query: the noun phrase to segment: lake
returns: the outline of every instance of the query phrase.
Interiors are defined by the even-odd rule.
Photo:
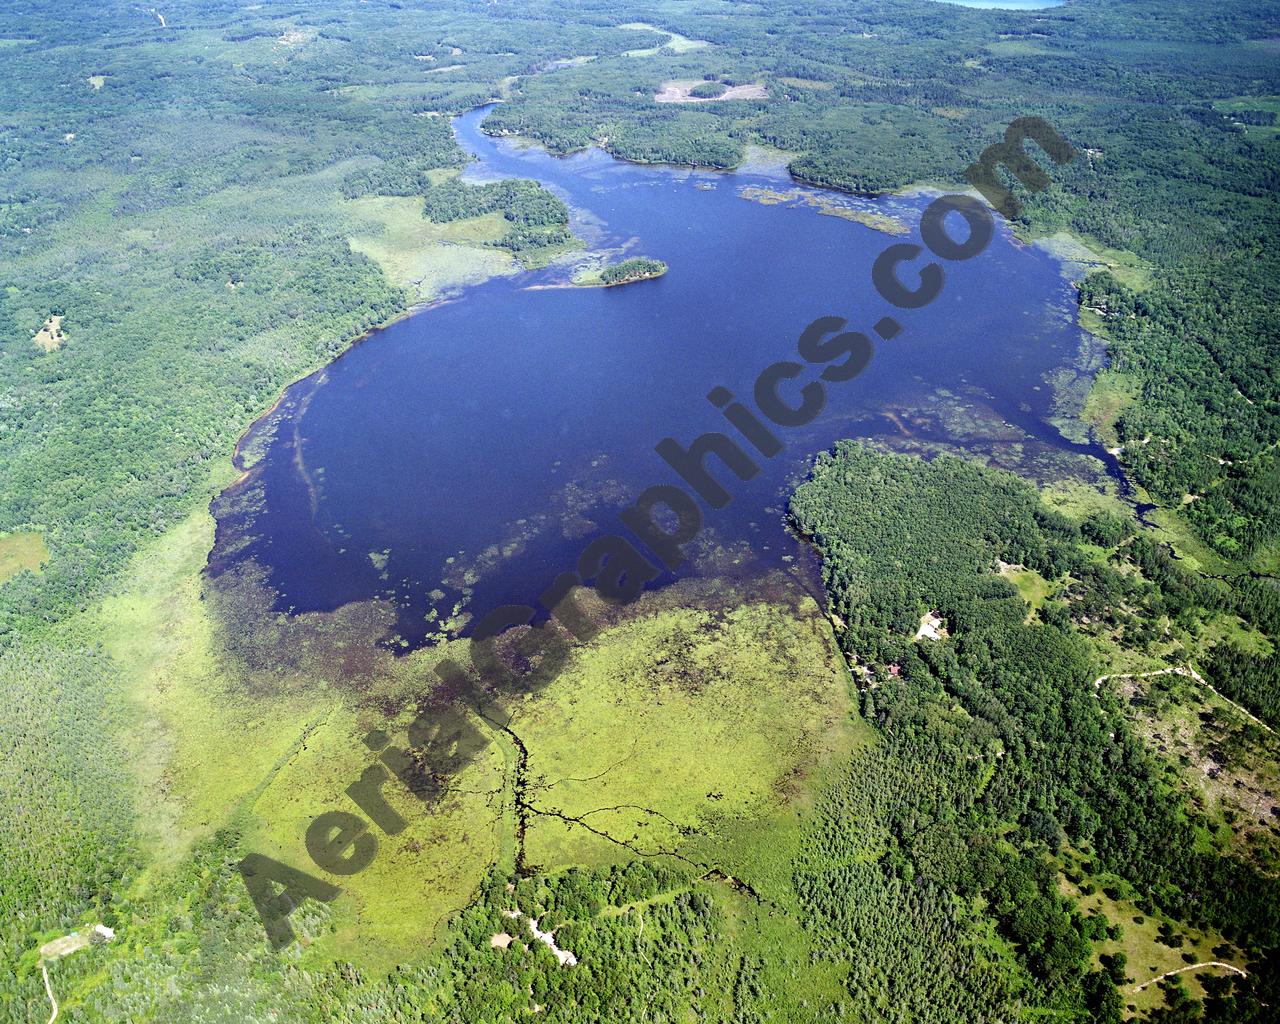
[[[742,198],[742,189],[796,190],[790,180],[766,173],[718,173],[625,164],[596,149],[558,159],[539,148],[483,135],[483,108],[455,120],[459,142],[479,158],[466,177],[522,176],[540,180],[570,204],[575,231],[593,247],[661,258],[671,269],[660,279],[608,289],[561,287],[572,271],[556,266],[486,283],[374,333],[321,372],[294,386],[246,440],[261,456],[243,481],[214,504],[219,529],[210,571],[218,573],[251,560],[265,570],[280,610],[318,611],[379,597],[396,603],[400,649],[419,646],[504,603],[532,603],[558,573],[572,569],[590,538],[621,530],[617,513],[647,486],[679,479],[653,449],[666,436],[686,445],[705,431],[730,429],[705,396],[718,385],[748,398],[761,368],[794,355],[800,331],[819,316],[839,316],[867,334],[880,318],[893,313],[904,327],[895,340],[879,341],[868,369],[852,382],[828,385],[829,404],[815,423],[778,434],[788,447],[747,484],[729,477],[734,503],[706,514],[705,543],[690,571],[713,575],[793,567],[806,556],[784,525],[786,496],[816,453],[845,436],[971,441],[975,425],[955,410],[981,408],[987,423],[1044,450],[1105,456],[1098,446],[1067,442],[1052,426],[1051,372],[1074,363],[1085,337],[1076,324],[1074,293],[1057,260],[999,228],[990,247],[976,259],[948,265],[946,287],[937,301],[920,310],[894,310],[872,289],[871,262],[895,237],[817,208],[822,201],[900,219],[915,231],[927,194],[864,199],[799,188],[792,204],[768,205]]]
[[[1018,10],[1041,10],[1061,6],[1066,0],[936,0],[939,2],[979,9]]]

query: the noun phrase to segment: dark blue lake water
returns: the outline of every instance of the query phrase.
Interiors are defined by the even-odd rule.
[[[608,289],[529,287],[565,282],[567,269],[554,267],[490,282],[373,334],[322,372],[290,389],[276,414],[257,429],[263,456],[237,491],[254,499],[221,501],[214,572],[251,558],[266,569],[280,609],[323,610],[378,597],[397,602],[401,637],[417,646],[460,608],[481,616],[501,603],[532,603],[558,573],[573,568],[590,537],[620,530],[617,512],[649,484],[679,480],[653,448],[665,436],[686,444],[707,430],[730,429],[705,396],[717,384],[748,398],[759,370],[780,359],[795,359],[798,334],[819,315],[848,318],[850,330],[865,330],[890,313],[904,325],[895,341],[877,341],[873,363],[855,381],[828,385],[829,405],[808,428],[777,432],[788,448],[747,484],[723,474],[736,498],[727,509],[706,512],[708,546],[697,572],[789,565],[801,550],[782,523],[786,494],[816,452],[842,437],[893,432],[885,410],[914,407],[939,390],[978,389],[998,416],[1040,442],[1074,449],[1050,427],[1048,373],[1074,361],[1081,341],[1071,288],[1054,258],[1014,240],[1002,226],[985,254],[949,266],[943,295],[921,311],[894,310],[871,287],[871,262],[895,237],[805,205],[762,205],[740,197],[743,187],[795,188],[779,177],[634,166],[594,150],[565,159],[480,133],[481,109],[455,122],[461,144],[480,158],[468,176],[531,176],[557,191],[575,211],[575,227],[592,244],[665,259],[671,270],[661,279]],[[861,199],[804,191],[901,218],[915,230],[928,196]]]

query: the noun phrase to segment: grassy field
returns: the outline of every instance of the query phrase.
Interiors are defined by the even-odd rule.
[[[1149,513],[1149,518],[1156,523],[1155,535],[1158,540],[1169,542],[1191,570],[1217,575],[1235,575],[1242,571],[1239,565],[1217,553],[1199,538],[1184,516],[1176,510],[1168,508],[1159,508]]]
[[[668,37],[665,42],[655,47],[634,49],[624,52],[627,57],[642,57],[655,56],[666,50],[679,54],[694,50],[705,48],[710,45],[706,40],[692,39],[675,32],[642,22],[633,22],[619,25],[618,28],[662,34]]]
[[[1031,621],[1037,614],[1047,598],[1053,593],[1055,586],[1034,570],[1010,567],[1001,570],[1000,575],[1014,584],[1028,607],[1027,621]]]
[[[1262,139],[1274,139],[1280,132],[1280,96],[1244,96],[1214,102],[1214,108],[1230,116],[1235,111],[1261,111],[1276,114],[1278,123],[1267,125],[1245,125],[1245,130],[1248,135]]]
[[[24,570],[39,573],[42,566],[48,561],[49,553],[42,533],[25,532],[5,535],[0,535],[0,585]]]
[[[138,890],[144,894],[199,841],[231,822],[241,828],[245,847],[307,870],[309,864],[303,841],[310,819],[324,811],[349,805],[344,792],[374,759],[360,739],[373,726],[396,732],[368,698],[388,699],[422,689],[436,651],[400,661],[385,653],[369,667],[365,694],[346,693],[306,669],[269,680],[264,674],[249,672],[227,655],[221,625],[202,596],[201,571],[212,539],[213,519],[201,512],[165,536],[138,560],[125,585],[97,613],[106,647],[122,672],[136,711],[134,748],[140,752],[138,785],[149,811],[144,821],[152,868]],[[401,835],[386,839],[371,868],[342,883],[346,892],[333,906],[333,930],[318,953],[386,967],[409,958],[431,941],[442,918],[469,902],[484,871],[498,859],[503,757],[495,746],[453,781],[457,791],[428,814],[407,795],[396,796],[394,783],[387,787],[390,801],[411,824]]]
[[[1081,418],[1094,429],[1098,438],[1106,447],[1115,448],[1119,443],[1115,428],[1116,421],[1127,406],[1137,399],[1135,383],[1123,374],[1107,368],[1098,374],[1086,399]],[[1093,316],[1086,310],[1081,310],[1082,326],[1089,326],[1083,321],[1086,315]]]
[[[525,855],[532,869],[553,871],[573,864],[604,865],[664,851],[704,874],[696,886],[712,895],[724,915],[726,948],[739,951],[757,967],[781,1019],[809,1019],[813,1007],[833,1005],[843,1000],[845,967],[812,957],[812,939],[802,925],[792,878],[804,818],[820,789],[856,746],[874,741],[874,733],[852,710],[849,675],[833,642],[830,623],[807,597],[797,605],[754,603],[724,611],[672,604],[664,595],[654,595],[637,614],[603,633],[543,692],[519,703],[512,726],[528,750],[527,802],[539,812],[530,816]]]
[[[1046,231],[1033,229],[1020,229],[1019,233],[1056,257],[1069,263],[1080,264],[1095,269],[1105,269],[1130,288],[1141,291],[1149,287],[1151,283],[1152,265],[1131,251],[1108,246],[1098,239],[1067,230]],[[1089,311],[1081,309],[1081,324],[1091,331],[1098,319],[1088,320]]]
[[[727,611],[675,605],[665,597],[646,602],[583,649],[547,689],[513,703],[511,729],[528,752],[523,795],[530,808],[523,850],[528,866],[544,870],[615,862],[667,851],[786,895],[790,844],[816,772],[867,735],[852,711],[848,676],[821,611],[809,598],[798,608],[760,603]],[[121,675],[135,713],[129,744],[140,752],[137,773],[150,866],[133,890],[139,899],[156,890],[197,844],[231,823],[242,833],[242,846],[307,870],[304,832],[315,815],[350,804],[344,792],[374,760],[361,738],[375,726],[396,735],[407,714],[387,725],[386,710],[430,689],[430,667],[445,651],[434,647],[399,659],[382,650],[363,656],[360,687],[341,686],[318,665],[331,660],[326,643],[345,650],[353,634],[368,646],[380,631],[376,607],[296,617],[284,646],[318,648],[317,658],[271,670],[246,666],[227,642],[225,612],[201,572],[212,539],[213,521],[203,510],[166,534],[137,559],[121,588],[90,615]],[[311,945],[310,957],[339,957],[380,969],[412,958],[434,940],[443,920],[470,902],[485,872],[493,865],[514,867],[517,839],[513,797],[518,758],[512,739],[476,718],[491,744],[450,782],[450,795],[428,813],[391,783],[389,801],[411,824],[400,836],[384,837],[370,868],[339,882],[346,891],[331,907],[330,929]],[[449,652],[465,657],[465,641]],[[761,844],[760,828],[776,836]]]
[[[821,80],[800,78],[788,76],[780,76],[778,80],[783,83],[798,88],[825,91],[834,88],[833,83]]]
[[[451,793],[427,810],[392,779],[384,789],[389,802],[409,825],[397,836],[378,835],[378,854],[366,870],[338,881],[345,893],[331,905],[333,932],[319,941],[313,955],[322,960],[336,957],[383,970],[414,958],[432,943],[443,920],[469,903],[487,870],[499,860],[504,820],[501,803],[506,766],[501,748],[494,743],[449,782]],[[245,831],[245,846],[312,871],[302,840],[312,818],[328,810],[355,810],[345,791],[375,759],[359,739],[373,724],[394,734],[396,728],[343,706],[326,716],[321,726],[309,734],[305,744],[275,773],[252,804],[252,825]]]
[[[1122,517],[1129,517],[1133,511],[1115,492],[1114,484],[1108,479],[1101,487],[1075,477],[1049,482],[1042,491],[1043,500],[1051,507],[1079,521],[1095,511],[1106,511]]]
[[[1066,57],[1070,56],[1069,52],[1044,46],[1038,43],[1024,39],[1003,39],[998,41],[989,43],[985,47],[988,52],[996,57],[1022,57],[1045,56]]]
[[[1111,925],[1121,925],[1122,933],[1118,939],[1105,939],[1095,944],[1094,963],[1098,964],[1101,956],[1123,952],[1127,959],[1127,982],[1119,987],[1130,1018],[1163,1005],[1164,997],[1159,985],[1150,983],[1163,974],[1199,963],[1219,961],[1243,968],[1245,964],[1238,951],[1225,942],[1221,934],[1195,929],[1155,914],[1144,914],[1127,895],[1132,890],[1121,880],[1110,875],[1075,884],[1064,878],[1061,883],[1063,892],[1079,901],[1079,912],[1087,917],[1104,916]],[[1195,998],[1204,998],[1199,980],[1202,971],[1188,971],[1178,976]],[[1204,973],[1223,974],[1223,968],[1202,968]],[[1162,924],[1172,944],[1161,941]],[[1082,886],[1094,889],[1089,895],[1084,892]]]
[[[133,747],[141,753],[139,786],[148,794],[147,839],[156,864],[170,867],[200,838],[222,825],[288,754],[298,739],[336,703],[303,690],[293,694],[254,695],[244,691],[221,661],[215,623],[202,596],[201,570],[212,542],[214,522],[207,513],[198,513],[157,541],[134,564],[122,587],[95,612],[105,647],[118,666],[138,715]]]
[[[1191,679],[1174,674],[1113,682],[1128,702],[1128,714],[1134,729],[1176,772],[1181,789],[1207,814],[1215,840],[1272,874],[1280,867],[1280,766],[1275,755],[1273,735],[1265,734],[1226,701]],[[1213,632],[1223,631],[1240,635],[1239,620],[1216,623]],[[1260,633],[1235,642],[1264,641]]]
[[[348,237],[351,248],[376,262],[392,282],[406,289],[415,305],[441,298],[467,285],[476,284],[493,277],[514,273],[518,267],[512,254],[492,247],[506,232],[508,225],[499,212],[438,225],[422,216],[422,197],[366,197],[350,201],[349,210],[369,226]]]
[[[1270,655],[1274,649],[1272,641],[1263,633],[1247,623],[1238,616],[1222,614],[1201,632],[1202,639],[1211,645],[1224,642],[1228,642],[1243,650],[1263,656]]]
[[[549,688],[514,707],[514,726],[529,752],[527,794],[533,810],[525,846],[529,863],[545,870],[577,863],[590,865],[665,851],[682,851],[693,837],[715,836],[730,822],[768,816],[804,797],[804,777],[854,741],[847,675],[817,606],[809,602],[796,614],[783,607],[757,604],[722,613],[685,607],[642,616],[612,629],[583,651]]]

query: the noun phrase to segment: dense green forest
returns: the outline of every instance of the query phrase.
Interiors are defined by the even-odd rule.
[[[1189,927],[1221,937],[1219,954],[1250,974],[1204,978],[1198,993],[1172,980],[1152,1021],[1261,1021],[1274,1019],[1280,926],[1275,860],[1186,786],[1185,775],[1131,724],[1144,707],[1095,679],[1123,665],[1194,661],[1220,692],[1280,728],[1280,569],[1278,147],[1280,5],[1269,1],[1077,0],[1043,11],[977,10],[919,0],[788,2],[541,0],[518,4],[195,1],[170,9],[110,0],[11,0],[0,14],[0,533],[39,533],[50,552],[41,574],[17,572],[0,591],[0,1022],[45,1019],[48,1009],[34,949],[90,920],[116,928],[120,938],[53,965],[66,1020],[254,1021],[767,1020],[1116,1020],[1138,1011],[1118,946],[1158,919],[1168,950]],[[843,444],[796,493],[790,514],[819,550],[839,643],[856,669],[856,711],[876,732],[818,791],[770,891],[673,858],[519,878],[495,871],[422,959],[386,975],[293,950],[272,954],[236,870],[241,821],[209,821],[200,841],[155,865],[145,838],[159,798],[176,785],[162,764],[201,754],[173,749],[144,707],[101,604],[140,553],[198,513],[228,481],[236,440],[285,388],[409,306],[409,296],[349,240],[368,231],[362,200],[419,196],[431,225],[500,213],[504,228],[491,245],[533,262],[572,244],[564,204],[531,181],[465,184],[447,116],[499,98],[486,129],[532,137],[558,153],[598,144],[622,159],[733,167],[753,144],[783,149],[797,179],[856,192],[952,181],[1018,116],[1042,115],[1080,152],[1040,195],[1022,194],[1024,234],[1067,230],[1133,257],[1082,281],[1080,307],[1107,342],[1120,394],[1097,423],[1135,481],[1217,560],[1170,551],[1129,520],[1106,514],[1074,519],[1051,512],[1017,479],[948,457],[920,463]],[[760,84],[765,98],[682,105],[652,102],[666,82],[699,80],[701,98],[738,84]],[[1228,772],[1241,769],[1245,742],[1274,746],[1274,735],[1245,720],[1233,742],[1213,752]],[[581,962],[566,969],[509,909],[536,915]],[[332,929],[324,907],[309,905],[295,920],[307,939]],[[1125,921],[1082,909],[1086,889],[1127,908]],[[1053,593],[1030,609],[1010,580],[1045,580]],[[930,612],[950,634],[939,642],[914,638]],[[158,763],[155,794],[139,786],[139,762]]]
[[[424,216],[438,224],[500,211],[510,226],[497,244],[516,253],[567,243],[571,238],[568,228],[569,212],[562,201],[533,181],[516,179],[471,186],[454,178],[440,184],[427,186],[422,192],[424,196]]]
[[[972,755],[938,754],[947,764],[970,764],[969,772],[989,776],[981,761],[999,755],[999,770],[980,787],[988,827],[1001,834],[1000,821],[1016,821],[1053,854],[1065,844],[1094,851],[1102,868],[1137,885],[1144,898],[1179,918],[1205,920],[1245,947],[1274,948],[1280,935],[1280,883],[1201,845],[1201,834],[1178,793],[1166,788],[1159,765],[1130,734],[1108,697],[1093,685],[1097,656],[1081,636],[1106,626],[1098,604],[1119,605],[1132,623],[1207,616],[1228,599],[1224,588],[1189,573],[1141,538],[1122,536],[1105,561],[1083,549],[1085,537],[1100,540],[1108,525],[1088,521],[1081,527],[1042,507],[1032,490],[1015,478],[945,456],[928,463],[876,454],[846,442],[832,455],[819,458],[812,480],[796,491],[792,515],[824,554],[824,576],[834,609],[847,623],[839,637],[851,656],[899,666],[866,692],[864,713],[888,727],[892,749],[898,729],[915,757],[937,741],[921,742],[908,723],[918,718],[927,729],[930,717],[920,710],[931,695],[964,713],[964,733],[973,733]],[[1072,578],[1059,601],[1047,601],[1030,622],[1016,586],[992,573],[999,562],[1021,565],[1051,581]],[[912,636],[921,614],[937,614],[957,636],[953,644],[921,651]],[[903,801],[917,829],[924,804],[919,796]],[[938,765],[917,775],[939,786],[947,773]],[[957,780],[957,792],[972,800],[975,782]]]

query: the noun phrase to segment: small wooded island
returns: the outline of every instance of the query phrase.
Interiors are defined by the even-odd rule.
[[[668,266],[664,261],[641,257],[633,257],[600,269],[582,273],[574,278],[574,285],[589,287],[610,287],[659,277],[667,272]]]

